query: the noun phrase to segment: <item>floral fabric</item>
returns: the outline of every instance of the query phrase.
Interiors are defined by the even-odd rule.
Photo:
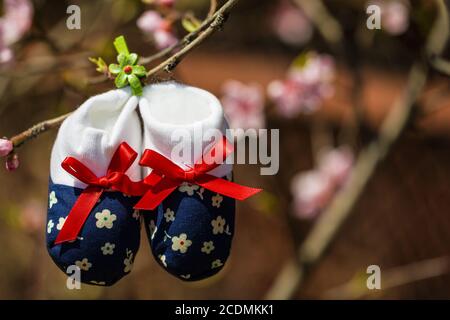
[[[234,231],[235,209],[235,200],[212,192],[196,185],[184,183],[171,194],[163,202],[154,212],[143,211],[142,214],[144,218],[146,230],[153,254],[160,265],[171,274],[182,280],[189,281],[201,280],[217,273],[222,269],[229,255]]]
[[[48,251],[53,260],[64,273],[70,265],[77,265],[81,270],[81,282],[96,285],[112,285],[131,271],[140,242],[140,215],[132,208],[138,199],[134,197],[130,197],[118,192],[104,192],[101,198],[89,215],[77,239],[73,242],[54,245],[55,240],[65,221],[67,216],[81,193],[83,189],[54,184],[50,180],[49,187],[49,203],[46,230],[46,238]]]

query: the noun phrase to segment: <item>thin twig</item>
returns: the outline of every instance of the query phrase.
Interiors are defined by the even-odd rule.
[[[211,20],[210,24],[208,25],[206,29],[199,34],[195,39],[191,41],[179,51],[154,68],[150,70],[147,74],[148,77],[152,76],[163,70],[169,72],[174,69],[185,56],[192,50],[198,46],[211,35],[221,28],[226,19],[227,14],[231,10],[238,0],[228,0],[211,18],[213,19],[208,18],[207,21]],[[195,30],[191,35],[196,32]]]
[[[47,120],[37,124],[28,129],[21,133],[11,138],[11,140],[15,148],[19,147],[27,141],[36,137],[42,133],[51,129],[59,127],[64,120],[71,114],[71,112],[53,119]]]
[[[169,56],[174,50],[178,49],[187,45],[200,35],[204,31],[209,27],[219,14],[223,14],[230,11],[237,1],[238,0],[229,0],[217,11],[213,15],[209,15],[202,23],[199,28],[193,31],[185,36],[179,41],[173,45],[166,48],[153,55],[146,57],[142,57],[139,59],[139,63],[144,65],[163,58]]]
[[[448,61],[440,57],[436,57],[431,60],[431,64],[434,69],[440,73],[447,76],[450,76],[450,61]]]
[[[302,9],[306,15],[314,24],[324,39],[329,43],[337,47],[341,46],[342,42],[343,34],[342,28],[339,22],[330,14],[328,10],[324,4],[321,0],[309,1],[311,0],[294,0],[294,3]]]
[[[207,17],[209,17],[213,16],[217,9],[217,4],[218,6],[217,0],[210,0],[210,6],[209,11]]]
[[[298,250],[297,257],[287,263],[266,295],[267,299],[289,299],[294,295],[305,278],[305,273],[319,261],[346,220],[370,179],[374,174],[381,161],[387,156],[393,145],[401,136],[408,124],[416,101],[420,95],[426,83],[428,72],[428,61],[415,62],[410,72],[406,89],[403,96],[394,106],[384,121],[380,130],[378,139],[369,144],[360,154],[351,176],[346,187],[335,197],[330,205],[321,215],[308,236]],[[442,53],[449,35],[449,25],[447,9],[443,0],[436,0],[438,7],[438,17],[428,38],[426,49],[427,57]],[[298,265],[298,269],[291,268],[294,265]],[[293,281],[285,281],[288,277]]]
[[[384,292],[389,289],[424,280],[445,275],[450,272],[450,259],[448,256],[444,256],[421,261],[420,261],[386,270],[387,271],[382,271],[382,279],[381,288]],[[356,276],[346,283],[337,287],[327,290],[323,296],[324,299],[360,299],[372,294],[380,293],[380,290],[368,290],[366,281],[364,278],[360,277],[358,272]]]
[[[152,76],[160,71],[164,70],[168,71],[173,70],[176,66],[189,52],[197,47],[205,40],[221,27],[225,20],[225,17],[238,1],[239,0],[228,0],[214,15],[206,19],[200,28],[186,36],[182,42],[187,42],[188,44],[179,51],[162,63],[148,72],[148,77]],[[58,128],[61,124],[71,113],[66,114],[53,119],[47,120],[35,125],[10,139],[13,142],[14,148],[18,148],[26,142],[51,129]],[[187,40],[195,38],[194,40]]]

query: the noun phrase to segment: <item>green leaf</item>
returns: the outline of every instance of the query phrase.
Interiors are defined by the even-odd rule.
[[[132,66],[135,65],[138,59],[138,55],[135,53],[130,53],[132,54],[128,55],[127,60],[128,64]]]
[[[201,22],[199,20],[194,17],[190,16],[186,17],[184,17],[181,22],[184,29],[190,33],[195,31],[201,26]]]
[[[120,54],[128,55],[130,54],[124,36],[118,36],[114,41],[114,45],[116,49],[116,51]]]
[[[117,61],[118,61],[121,68],[122,68],[127,65],[128,60],[127,55],[120,53],[117,57]]]
[[[145,77],[147,72],[145,67],[140,65],[137,65],[132,67],[133,73],[135,75],[138,77]]]
[[[137,76],[133,74],[132,74],[128,76],[128,80],[132,89],[132,91],[133,95],[140,96],[142,95],[142,91],[143,92],[141,83]]]
[[[101,73],[105,73],[107,70],[107,65],[106,63],[101,57],[97,58],[89,57],[88,60],[97,66],[96,71],[100,72]]]
[[[123,72],[121,72],[115,79],[115,84],[117,88],[121,88],[125,87],[128,83],[128,75],[127,75]]]
[[[294,60],[291,65],[291,68],[295,68],[302,69],[307,63],[311,55],[311,53],[309,52],[303,52],[297,56]]]
[[[122,69],[119,65],[115,64],[111,64],[110,63],[109,68],[110,73],[115,75],[119,74],[122,70]]]

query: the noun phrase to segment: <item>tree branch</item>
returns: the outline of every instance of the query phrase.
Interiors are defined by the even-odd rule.
[[[12,142],[15,149],[19,147],[27,141],[34,138],[38,136],[42,133],[51,129],[59,127],[64,120],[65,120],[72,112],[65,114],[56,118],[44,121],[35,125],[21,133],[15,136],[10,139]]]
[[[342,27],[339,22],[332,16],[324,4],[321,0],[309,1],[311,0],[293,0],[296,5],[303,10],[306,15],[313,23],[315,25],[322,36],[328,43],[334,46],[338,47],[342,45],[343,32]]]
[[[321,258],[344,223],[350,215],[354,206],[381,162],[387,156],[393,145],[401,136],[408,124],[416,101],[420,95],[426,83],[428,72],[428,61],[419,61],[414,64],[410,72],[406,89],[402,97],[394,106],[384,121],[380,130],[378,139],[369,144],[360,154],[347,185],[333,200],[329,206],[321,215],[304,242],[299,248],[296,258],[288,261],[281,271],[270,290],[266,294],[266,299],[289,299],[294,295],[304,280],[306,274]],[[426,49],[427,57],[442,53],[449,35],[449,23],[447,9],[443,0],[436,0],[438,7],[438,16],[428,38]]]
[[[172,71],[189,52],[194,49],[198,46],[205,40],[219,29],[221,28],[226,19],[227,15],[229,12],[237,2],[239,0],[229,0],[212,16],[205,20],[206,24],[204,22],[199,29],[186,36],[183,41],[188,43],[179,51],[154,68],[150,70],[147,74],[148,77],[152,76],[163,70],[167,72]],[[193,36],[196,36],[195,40],[191,40]],[[203,32],[199,30],[204,29]]]
[[[140,63],[154,60],[156,56],[163,57],[181,45],[182,49],[148,72],[147,77],[150,77],[163,70],[169,72],[174,69],[181,60],[191,51],[200,45],[205,40],[221,27],[225,21],[225,18],[230,11],[239,0],[228,0],[215,14],[207,18],[198,29],[184,37],[173,49],[169,48],[162,51],[156,55],[148,58],[141,59]],[[58,128],[61,124],[71,113],[66,114],[53,119],[47,120],[37,124],[10,139],[13,142],[14,148],[18,148],[26,142],[51,129]]]
[[[215,0],[211,0],[210,13],[213,8],[215,12],[214,14],[208,14],[208,17],[204,20],[199,28],[188,34],[181,40],[175,44],[164,49],[155,54],[148,57],[141,57],[139,60],[139,64],[148,64],[154,61],[161,59],[170,55],[174,51],[187,45],[200,35],[199,34],[206,30],[217,17],[220,14],[228,13],[232,8],[238,0],[227,1],[216,13],[217,3]]]
[[[446,76],[450,76],[450,61],[448,61],[440,57],[434,57],[433,59],[432,57],[431,63],[432,67],[438,72]]]

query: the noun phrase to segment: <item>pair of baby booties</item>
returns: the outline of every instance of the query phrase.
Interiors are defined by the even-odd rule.
[[[180,128],[187,130],[193,137],[198,130],[218,129],[225,135],[227,125],[220,102],[215,96],[204,90],[172,82],[145,86],[142,97],[133,96],[129,88],[113,90],[90,98],[65,120],[59,130],[51,155],[51,160],[46,238],[48,251],[55,264],[65,273],[70,265],[77,265],[81,271],[81,282],[94,285],[110,286],[130,272],[140,244],[140,228],[142,215],[153,255],[159,264],[171,274],[185,281],[197,281],[212,276],[222,269],[228,257],[234,232],[235,200],[195,185],[184,182],[152,211],[141,211],[133,209],[140,198],[109,190],[103,192],[84,223],[75,241],[54,244],[73,206],[87,185],[77,179],[62,168],[61,164],[68,157],[76,158],[98,177],[105,176],[112,158],[119,146],[125,142],[141,156],[146,149],[151,149],[170,159],[171,152],[175,142],[171,138],[173,131]],[[125,173],[133,182],[146,178],[151,170],[139,165],[139,157]],[[215,176],[230,180],[233,167],[229,164],[222,164],[209,173]],[[205,150],[193,150],[193,159],[200,158]],[[193,164],[177,163],[183,169]],[[142,117],[142,122],[137,113],[138,108]],[[208,144],[202,142],[203,149]]]

